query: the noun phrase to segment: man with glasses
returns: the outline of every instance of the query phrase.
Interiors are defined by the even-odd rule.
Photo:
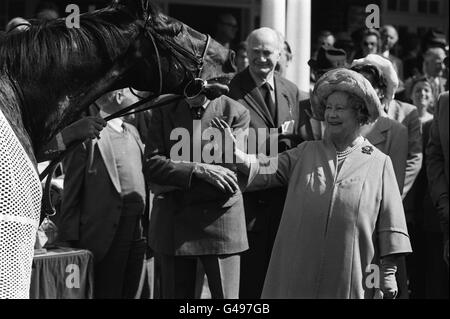
[[[235,38],[238,30],[238,23],[236,19],[233,15],[228,13],[219,15],[217,20],[216,31],[214,39],[227,48],[230,49],[231,43]]]

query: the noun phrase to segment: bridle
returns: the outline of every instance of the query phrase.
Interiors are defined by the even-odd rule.
[[[156,58],[158,81],[158,89],[156,96],[161,95],[163,86],[162,66],[159,49],[157,42],[159,42],[161,47],[165,47],[173,58],[184,68],[186,78],[190,78],[190,80],[186,85],[187,87],[190,81],[193,81],[199,79],[203,70],[205,57],[206,58],[211,39],[210,35],[206,34],[206,39],[203,51],[200,57],[194,54],[177,43],[164,38],[148,26],[149,18],[146,18],[143,28],[144,37],[148,39],[152,44]],[[190,64],[196,66],[194,71],[189,70],[183,60],[188,60]],[[150,68],[150,64],[146,58],[143,58],[144,63]]]
[[[147,7],[146,9],[143,1],[142,4],[145,14],[145,22],[141,23],[143,36],[152,43],[156,58],[158,81],[158,87],[157,92],[144,98],[138,96],[140,100],[132,105],[121,110],[105,118],[104,121],[109,121],[115,118],[122,117],[156,108],[179,101],[185,97],[188,98],[186,94],[188,87],[201,82],[202,86],[198,88],[203,91],[206,81],[200,78],[211,40],[210,36],[206,33],[206,39],[203,51],[200,57],[189,51],[177,43],[163,37],[157,33],[154,29],[149,26],[151,16]],[[163,88],[163,78],[160,51],[158,47],[157,42],[168,50],[173,58],[184,68],[185,74],[189,81],[185,81],[185,87],[184,92],[185,96],[177,95],[157,103],[151,103],[161,96]],[[42,210],[46,217],[50,217],[56,215],[56,210],[52,203],[51,196],[51,180],[59,164],[65,156],[74,150],[83,141],[79,141],[71,144],[53,160],[43,172],[39,176],[41,181],[47,177],[43,193]],[[182,59],[188,60],[191,64],[195,66],[195,70],[189,70]],[[150,63],[144,56],[142,59],[151,70]],[[138,108],[148,103],[146,107]],[[132,89],[130,88],[132,93],[136,95]],[[41,222],[43,216],[41,212]],[[200,91],[194,94],[200,94]]]

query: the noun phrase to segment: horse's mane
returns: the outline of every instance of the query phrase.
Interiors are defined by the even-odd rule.
[[[95,13],[81,15],[80,28],[67,28],[65,18],[43,23],[36,24],[33,20],[31,26],[27,31],[6,35],[0,38],[0,70],[7,72],[20,81],[41,75],[47,77],[51,77],[52,70],[57,70],[58,73],[77,69],[77,64],[82,64],[91,59],[103,58],[112,61],[124,52],[124,47],[130,44],[130,36],[137,33],[138,26],[132,23],[134,19],[124,12],[106,9]]]

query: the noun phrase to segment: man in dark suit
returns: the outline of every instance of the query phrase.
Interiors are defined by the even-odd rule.
[[[239,189],[236,173],[222,166],[216,164],[222,156],[214,157],[220,153],[213,152],[215,138],[211,140],[208,132],[213,133],[210,122],[217,117],[223,119],[239,134],[246,134],[249,123],[249,112],[240,104],[225,96],[209,101],[202,93],[195,97],[153,111],[146,145],[144,173],[152,191],[155,195],[151,214],[149,230],[149,244],[156,255],[157,264],[160,264],[162,293],[162,298],[194,298],[197,269],[197,259],[201,262],[206,273],[212,298],[238,298],[239,280],[240,254],[248,248],[242,193]]]
[[[64,191],[59,229],[61,241],[67,242],[76,247],[90,250],[94,255],[95,298],[134,298],[137,290],[143,263],[146,245],[142,235],[141,220],[146,204],[146,186],[142,172],[143,146],[136,128],[118,118],[109,122],[106,128],[101,131],[99,140],[88,140],[75,150],[69,161],[64,182]],[[100,116],[105,117],[135,102],[135,98],[128,89],[122,89],[107,94],[98,101],[101,107]]]
[[[429,183],[431,198],[436,208],[441,225],[443,233],[444,259],[448,268],[449,264],[449,175],[449,91],[443,93],[439,96],[431,128],[429,141],[426,149],[427,161],[427,172]]]
[[[248,46],[249,67],[234,77],[230,84],[229,97],[243,104],[250,112],[250,128],[255,130],[264,129],[268,137],[272,128],[272,136],[277,139],[278,153],[294,147],[302,140],[299,133],[301,128],[304,124],[304,119],[299,114],[299,102],[308,96],[305,94],[301,94],[296,85],[274,73],[275,67],[280,59],[284,43],[274,30],[267,28],[263,28],[252,31],[247,40]],[[259,298],[261,293],[270,257],[273,244],[280,220],[286,194],[286,188],[280,188],[267,191],[244,193],[245,211],[250,249],[242,255],[240,298]],[[256,143],[258,152],[269,153],[274,153],[274,144],[260,139],[251,140],[249,134],[249,143]]]

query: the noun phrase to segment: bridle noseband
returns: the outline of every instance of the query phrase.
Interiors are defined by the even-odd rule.
[[[190,82],[200,78],[202,73],[211,39],[210,35],[206,34],[206,39],[203,51],[200,57],[197,56],[180,45],[174,42],[169,39],[165,39],[154,31],[152,28],[148,27],[147,19],[143,27],[144,37],[148,39],[152,44],[156,58],[158,81],[159,82],[157,96],[161,95],[163,87],[162,67],[159,49],[157,43],[158,42],[169,51],[170,55],[183,67],[187,76],[191,80],[186,84],[185,89],[189,84]],[[182,59],[187,60],[196,67],[194,71],[189,70]],[[144,62],[147,66],[151,66],[149,62],[146,58],[143,58]]]

